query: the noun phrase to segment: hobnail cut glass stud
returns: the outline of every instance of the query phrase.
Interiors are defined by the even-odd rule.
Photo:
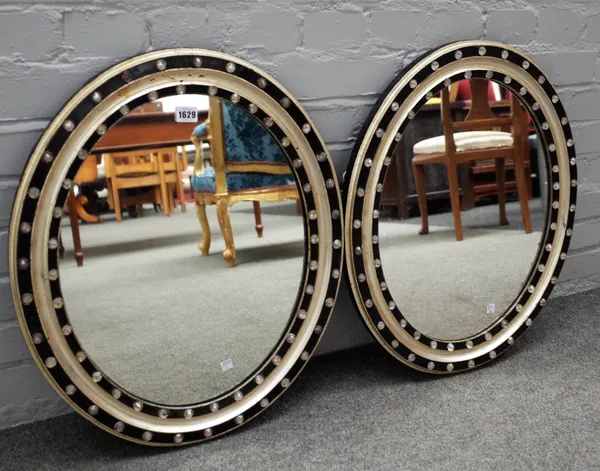
[[[208,94],[211,96],[213,96],[217,95],[218,91],[218,88],[215,86],[209,86],[208,90]]]
[[[508,322],[507,320],[503,320],[501,323],[502,328],[506,328],[508,326]]]
[[[384,131],[384,130],[380,128],[376,130],[376,136],[377,138],[381,138],[383,137],[385,132]]]
[[[308,360],[309,356],[310,356],[308,352],[306,351],[304,351],[301,355],[301,359],[304,361]]]
[[[564,125],[568,124],[568,119],[566,117],[562,117],[561,120],[561,124]]]
[[[381,260],[379,259],[375,259],[374,263],[376,268],[382,267],[381,266]]]
[[[380,214],[379,210],[374,210],[373,213],[373,217],[374,219],[378,219],[380,215]]]
[[[342,244],[341,240],[340,239],[336,239],[335,241],[334,239],[333,246],[336,250],[337,249],[341,248]]]
[[[153,435],[152,432],[148,431],[146,431],[142,434],[142,438],[144,441],[148,441],[152,440]]]
[[[437,349],[437,341],[433,340],[430,343],[431,348],[433,349]]]
[[[292,383],[291,382],[288,378],[284,378],[281,383],[281,386],[285,388],[290,387],[288,386]]]
[[[494,74],[493,71],[488,71],[490,70],[486,71],[485,77],[489,80],[490,78],[491,80]]]
[[[575,166],[576,164],[576,157],[575,159],[574,157],[570,159],[570,164],[571,166]]]
[[[553,209],[558,209],[559,207],[559,203],[558,201],[554,201],[552,204]]]
[[[577,180],[573,179],[575,180],[571,180],[571,187],[575,188],[575,186],[576,188],[578,184]]]
[[[572,206],[571,204],[569,208],[570,212],[574,212],[576,208],[577,207],[573,204]]]
[[[560,259],[562,260],[566,260],[567,256],[567,254],[565,253],[561,253],[560,255]]]
[[[567,229],[566,234],[567,236],[571,236],[572,234],[572,229]]]
[[[555,231],[556,230],[558,226],[557,227],[557,223],[553,222],[550,226],[551,230]],[[557,209],[556,207],[555,209]]]
[[[208,428],[203,431],[203,434],[205,438],[210,438],[213,434],[213,433],[212,429]]]
[[[271,127],[273,126],[274,122],[272,118],[270,117],[266,117],[264,121],[265,125],[270,128]],[[282,143],[283,145],[283,141],[282,139]]]
[[[408,356],[408,361],[410,362],[414,362],[416,358],[416,355],[414,353],[410,353]]]
[[[368,158],[367,157],[364,161],[364,166],[368,168],[372,166],[372,159]]]
[[[447,371],[451,372],[452,371],[454,370],[454,365],[452,363],[448,363],[446,367]]]
[[[503,80],[504,83],[506,84],[510,84],[512,82],[512,78],[509,76],[505,76]]]
[[[468,349],[474,348],[473,347],[474,345],[472,341],[470,340],[469,339],[466,343],[467,350]]]
[[[243,397],[243,393],[240,391],[236,391],[233,396],[235,401],[240,401]]]
[[[45,359],[45,362],[44,362],[47,368],[53,368],[57,365],[57,361],[55,357],[50,356]]]
[[[278,355],[274,355],[272,359],[272,363],[277,366],[278,365],[279,365],[281,361],[281,357]]]
[[[166,61],[164,59],[160,59],[156,61],[156,67],[159,71],[163,71],[166,69],[167,65]]]
[[[53,154],[49,151],[45,151],[42,156],[42,160],[43,162],[48,164],[52,162],[54,158]]]
[[[426,97],[428,100],[432,98],[433,98],[433,93],[430,91],[426,93]]]
[[[540,76],[538,77],[538,81],[540,84],[544,84],[546,80],[544,76]]]
[[[378,322],[377,326],[378,330],[383,330],[385,327],[385,323],[383,321],[379,321],[381,322]]]
[[[102,136],[106,134],[107,130],[107,126],[104,124],[100,124],[102,125],[99,125],[96,131],[98,135]]]
[[[156,91],[152,91],[147,94],[147,98],[151,101],[154,101],[158,99],[158,92]]]
[[[553,189],[555,190],[559,190],[560,188],[560,184],[557,182],[556,181],[553,185]]]
[[[526,70],[529,68],[530,64],[527,60],[524,60],[522,64],[522,68]]]
[[[175,435],[173,439],[174,443],[182,443],[184,438],[183,434],[179,433]]]
[[[354,254],[358,256],[362,255],[362,247],[358,246],[359,247],[355,247]]]
[[[69,132],[73,131],[73,130],[75,126],[73,121],[71,120],[66,120],[63,124],[63,128],[67,131]]]
[[[549,252],[552,250],[552,244],[547,244],[546,247],[546,251]]]
[[[167,409],[161,408],[160,410],[159,408],[158,415],[159,417],[164,419],[168,418],[169,413]]]
[[[373,307],[374,303],[372,300],[373,299],[368,299],[365,301],[365,305],[368,309],[369,308]]]
[[[93,416],[97,415],[99,411],[99,409],[97,405],[90,405],[88,409],[88,413]]]
[[[58,248],[59,244],[57,239],[55,238],[50,238],[48,242],[48,246],[50,250],[54,250]]]
[[[235,417],[235,423],[239,425],[242,424],[244,420],[244,416],[243,415],[239,415]]]
[[[459,60],[460,59],[464,56],[463,55],[461,51],[459,50],[457,50],[454,55],[455,59]]]
[[[489,354],[490,359],[492,359],[496,358],[497,354],[496,351],[491,351]]]
[[[310,125],[311,124],[306,123],[302,125],[302,130],[304,134],[308,134],[310,133],[312,129]]]
[[[296,169],[298,169],[302,167],[302,163],[300,159],[294,159],[292,162],[292,166]]]
[[[501,57],[506,60],[508,58],[509,54],[510,53],[506,50],[503,50],[501,53]]]
[[[535,289],[535,286],[531,285],[528,288],[528,292],[531,293],[533,293]]]
[[[71,384],[68,384],[65,389],[65,393],[70,396],[74,395],[76,392],[77,391],[75,386]]]
[[[113,389],[111,393],[114,398],[118,400],[119,399],[121,398],[122,394],[121,390],[120,390],[116,388],[114,389]]]
[[[391,310],[395,309],[396,305],[395,302],[391,301],[390,301],[388,305],[388,306],[390,309]]]
[[[69,190],[72,186],[72,181],[69,179],[65,179],[62,186],[64,189]]]
[[[361,221],[357,219],[353,221],[353,225],[354,229],[359,229],[361,226]]]
[[[549,124],[547,122],[543,122],[542,125],[542,129],[544,130],[548,130],[549,128]]]
[[[334,303],[334,302],[333,298],[326,298],[325,303],[326,307],[332,307]]]
[[[455,347],[454,347],[453,343],[448,343],[447,348],[447,350],[451,352],[454,351]]]
[[[327,156],[326,152],[320,152],[317,156],[317,160],[320,162],[325,162],[327,160]]]
[[[388,286],[386,282],[382,282],[381,281],[380,286],[382,290],[383,291],[387,290]]]
[[[470,71],[466,71],[464,74],[465,79],[469,79],[472,78],[472,71],[468,70]]]
[[[435,367],[435,363],[431,361],[427,364],[427,368],[430,370],[433,370]]]
[[[559,98],[557,95],[553,95],[551,101],[552,99],[552,103],[556,104],[557,102],[558,104]]]
[[[366,277],[364,273],[363,275],[362,273],[358,275],[358,281],[362,283],[366,281]]]
[[[393,102],[391,106],[391,110],[394,112],[398,111],[399,107],[399,104],[397,102]]]
[[[312,244],[317,244],[319,242],[319,238],[318,235],[315,234],[311,236],[310,240]]]
[[[439,69],[439,63],[437,61],[433,61],[431,64],[431,68],[434,72],[435,71]]]
[[[548,148],[550,152],[554,152],[556,149],[556,148],[555,144],[551,143],[552,144],[549,144]]]
[[[531,318],[528,318],[525,323],[528,327],[532,325],[533,322]]]
[[[25,234],[29,234],[31,231],[31,224],[27,222],[22,222],[20,225],[20,232]]]
[[[219,404],[215,402],[215,403],[210,404],[209,409],[213,413],[219,410]]]
[[[55,207],[53,211],[53,216],[56,218],[62,218],[64,212],[63,208],[59,207]]]
[[[317,325],[314,330],[314,332],[316,335],[320,335],[322,333],[323,327],[321,325]]]
[[[307,314],[306,310],[302,309],[298,311],[298,318],[302,320],[306,319]]]
[[[264,376],[259,374],[255,378],[255,383],[258,384],[262,384],[264,380]]]
[[[391,158],[388,156],[387,156],[384,158],[384,162],[383,162],[385,166],[389,166],[391,163]]]
[[[286,341],[291,344],[292,343],[294,342],[296,338],[295,334],[291,333],[289,333],[286,338]]]
[[[514,339],[513,337],[509,337],[507,340],[507,344],[510,345],[512,345],[514,343]]]
[[[18,262],[18,268],[21,270],[27,270],[29,267],[29,260],[26,258],[20,258]]]
[[[97,383],[101,381],[102,379],[102,374],[99,372],[97,371],[92,374],[92,380]]]
[[[480,47],[478,51],[479,55],[483,56],[484,55],[485,55],[487,51],[486,52],[486,48],[482,46],[483,47]]]
[[[60,309],[64,306],[64,302],[62,298],[60,297],[56,297],[58,298],[54,298],[53,303],[54,308],[56,309]]]
[[[520,92],[519,90],[519,94],[522,96],[525,96],[527,93],[527,89],[525,87],[521,87]]]
[[[129,107],[126,105],[124,105],[120,107],[119,112],[120,112],[122,116],[126,116],[130,111]]]
[[[413,335],[413,337],[417,340],[419,340],[421,337],[421,333],[417,331],[415,331]]]
[[[257,80],[257,85],[262,89],[266,88],[267,84],[267,80],[261,77]]]
[[[240,98],[239,94],[235,93],[231,95],[230,100],[231,102],[235,104],[239,103],[240,99]]]
[[[39,189],[35,187],[30,187],[27,193],[28,195],[31,199],[35,199],[39,198],[40,192],[40,190]]]
[[[338,279],[340,275],[340,271],[338,269],[334,269],[332,272],[332,276],[334,279]]]
[[[102,96],[100,92],[96,91],[92,94],[91,99],[96,103],[100,103],[102,100]]]
[[[305,291],[308,295],[312,295],[314,292],[314,286],[312,285],[307,285]]]
[[[517,312],[521,312],[521,311],[523,307],[521,304],[517,304],[515,308]],[[542,270],[541,270],[539,271],[544,271]]]
[[[541,307],[545,306],[546,302],[546,300],[545,299],[541,299],[539,303]]]
[[[559,169],[558,165],[554,165],[552,168],[553,173],[558,173]]]
[[[469,368],[474,368],[475,366],[475,361],[473,360],[469,360],[468,365]]]
[[[391,342],[391,346],[394,348],[398,348],[399,344],[399,341],[395,339]]]
[[[540,108],[539,104],[537,102],[532,105],[532,109],[535,111],[538,111]]]
[[[310,193],[312,189],[311,185],[308,183],[307,183],[303,185],[303,191],[306,193]]]
[[[284,147],[288,147],[290,145],[290,141],[289,138],[285,137],[283,137],[281,141],[282,146]]]
[[[181,84],[176,86],[176,94],[181,95],[185,93],[186,91],[186,86]]]
[[[408,116],[409,119],[413,119],[416,115],[416,114],[413,110],[409,111]]]
[[[268,407],[269,403],[269,400],[267,398],[263,398],[265,399],[262,399],[260,403],[261,407],[265,408]]]
[[[379,240],[379,237],[377,235],[373,235],[372,238],[372,243],[374,244],[378,244]]]
[[[488,341],[492,339],[492,334],[488,332],[486,332],[484,336],[485,340]]]
[[[231,73],[235,72],[236,68],[236,66],[234,63],[230,62],[228,62],[225,68],[227,72]]]
[[[255,114],[258,110],[257,104],[251,103],[248,108],[250,113],[253,114]]]
[[[81,363],[86,360],[87,356],[86,356],[85,352],[81,351],[78,351],[76,354],[76,356],[77,360]]]
[[[317,219],[317,215],[316,210],[310,210],[308,214],[309,219],[311,220],[315,220]]]
[[[340,214],[339,210],[335,209],[337,210],[333,210],[331,214],[332,218],[338,220],[340,216]]]
[[[362,197],[363,197],[365,193],[363,188],[358,188],[357,191],[357,196]]]
[[[72,333],[72,326],[68,324],[65,324],[62,328],[63,335],[68,336]]]
[[[23,294],[21,299],[23,304],[23,305],[27,306],[31,304],[33,301],[33,295],[30,293],[27,293]]]
[[[417,82],[415,79],[411,79],[409,83],[409,87],[413,89],[416,88],[418,83]]]
[[[398,142],[402,139],[402,137],[401,133],[397,133],[394,138],[395,141]]]

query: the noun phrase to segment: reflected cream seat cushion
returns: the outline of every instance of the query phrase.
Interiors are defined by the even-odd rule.
[[[454,139],[457,153],[471,150],[493,148],[509,147],[513,145],[513,138],[510,133],[498,131],[471,131],[467,132],[454,133]],[[424,154],[445,153],[445,137],[443,135],[421,141],[414,145],[414,154]]]

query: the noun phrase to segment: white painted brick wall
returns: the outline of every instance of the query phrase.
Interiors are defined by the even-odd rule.
[[[600,7],[598,0],[480,0],[347,0],[340,2],[313,0],[205,0],[201,2],[165,2],[161,0],[0,0],[0,245],[0,428],[49,416],[66,411],[27,354],[15,318],[7,276],[7,230],[15,190],[30,151],[49,120],[78,88],[99,72],[122,59],[149,50],[172,47],[200,47],[216,49],[235,54],[265,68],[302,100],[328,143],[337,170],[342,174],[358,129],[381,90],[404,64],[429,48],[458,39],[488,38],[518,45],[544,67],[550,80],[557,85],[574,127],[579,155],[581,187],[572,255],[567,262],[559,288],[563,292],[589,288],[600,283],[600,159],[600,77],[599,73]],[[349,300],[347,289],[343,287],[334,317],[321,351],[329,351],[370,341]]]

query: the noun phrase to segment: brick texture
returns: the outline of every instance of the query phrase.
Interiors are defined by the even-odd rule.
[[[195,47],[216,49],[242,57],[269,71],[303,101],[329,146],[337,170],[342,176],[357,132],[381,90],[403,65],[428,49],[454,40],[483,38],[504,41],[520,47],[544,68],[546,75],[557,87],[573,124],[579,154],[581,187],[573,249],[563,272],[569,290],[584,289],[600,278],[600,233],[596,227],[600,214],[600,84],[598,48],[600,41],[600,5],[597,1],[531,0],[485,0],[478,2],[463,0],[423,0],[318,2],[314,0],[262,0],[254,3],[237,0],[207,0],[200,2],[89,0],[0,0],[0,103],[0,314],[0,428],[65,412],[65,408],[30,359],[16,323],[7,273],[7,231],[15,192],[28,155],[47,123],[74,92],[93,76],[122,59],[146,51],[171,47]],[[341,293],[333,323],[319,351],[331,351],[371,341],[358,321],[346,288]]]

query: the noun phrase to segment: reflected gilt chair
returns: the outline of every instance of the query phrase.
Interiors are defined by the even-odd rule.
[[[412,162],[421,213],[422,223],[420,234],[429,233],[427,202],[424,171],[424,166],[430,164],[443,164],[447,166],[450,195],[457,242],[463,240],[458,177],[458,164],[483,160],[495,160],[498,191],[500,225],[508,225],[505,207],[505,163],[508,158],[513,160],[516,181],[522,216],[526,232],[531,234],[532,228],[528,200],[528,192],[525,169],[527,126],[524,112],[518,99],[512,93],[510,101],[511,111],[509,117],[497,117],[489,107],[488,96],[488,81],[474,78],[470,81],[472,100],[471,108],[464,122],[453,122],[451,116],[449,93],[447,87],[442,90],[441,112],[444,135],[424,140],[414,145],[414,156]],[[491,130],[510,127],[510,132]]]
[[[194,129],[192,140],[196,148],[195,173],[190,179],[195,195],[198,218],[202,228],[203,236],[199,248],[204,256],[208,256],[211,242],[210,228],[206,214],[206,204],[215,204],[219,223],[226,247],[223,256],[231,268],[235,265],[235,247],[228,207],[239,201],[253,201],[257,236],[262,237],[263,229],[260,212],[260,202],[277,202],[287,200],[300,200],[294,178],[285,156],[268,131],[252,116],[238,107],[217,97],[210,97],[209,120]],[[204,140],[210,141],[210,167],[204,167],[202,144]]]

